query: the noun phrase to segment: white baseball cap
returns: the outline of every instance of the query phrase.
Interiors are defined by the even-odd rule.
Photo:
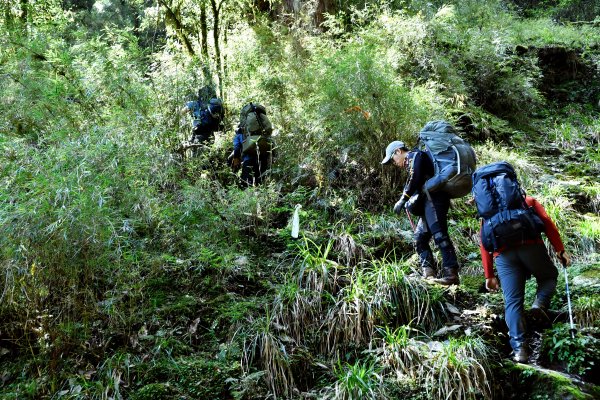
[[[395,151],[398,149],[408,150],[408,148],[403,141],[392,141],[386,148],[386,155],[381,164],[389,164]]]

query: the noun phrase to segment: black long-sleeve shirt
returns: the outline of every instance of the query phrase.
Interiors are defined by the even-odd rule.
[[[420,192],[426,181],[434,175],[434,166],[431,160],[427,154],[419,149],[408,153],[407,157],[405,162],[408,164],[408,179],[405,185],[402,196],[407,199],[413,196],[415,193]]]

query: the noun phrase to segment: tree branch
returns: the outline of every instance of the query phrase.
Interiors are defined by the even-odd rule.
[[[174,28],[178,38],[182,42],[190,56],[194,56],[196,55],[192,45],[190,41],[184,32],[185,28],[180,20],[175,13],[167,3],[163,0],[159,0],[159,3],[163,5],[166,11],[167,16],[167,20]]]

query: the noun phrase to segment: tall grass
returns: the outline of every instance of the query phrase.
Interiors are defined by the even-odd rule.
[[[425,382],[428,394],[434,399],[475,399],[480,397],[491,398],[491,382],[492,376],[489,361],[491,354],[485,342],[479,338],[452,338],[447,342],[438,344],[432,349],[430,358],[426,364]]]
[[[246,374],[250,373],[252,365],[256,362],[265,372],[264,379],[270,391],[276,396],[291,397],[295,386],[293,376],[290,367],[290,357],[286,352],[286,348],[280,337],[272,330],[272,322],[270,316],[268,315],[256,321],[256,332],[246,340],[243,353],[242,362],[242,368]]]
[[[300,288],[295,281],[290,279],[283,284],[279,289],[272,306],[273,320],[273,324],[283,330],[293,338],[298,343],[306,342],[313,331],[319,328],[322,317],[321,313],[324,313],[323,297],[323,293]]]
[[[596,295],[589,296],[578,296],[573,299],[573,306],[574,318],[578,325],[582,327],[590,327],[597,326],[600,315],[600,296]]]
[[[600,219],[598,216],[590,215],[584,215],[578,224],[575,231],[579,237],[579,241],[576,245],[582,254],[591,254],[597,252],[600,247]]]
[[[442,1],[415,1],[401,11],[382,4],[353,10],[332,20],[327,33],[316,35],[257,19],[255,24],[231,23],[226,48],[228,74],[224,82],[229,131],[220,134],[212,151],[184,164],[171,151],[188,133],[188,124],[176,112],[195,85],[205,84],[197,72],[198,62],[178,53],[172,41],[152,55],[140,47],[134,32],[109,28],[99,34],[67,26],[66,14],[26,38],[0,32],[0,149],[4,156],[0,165],[0,317],[3,343],[16,343],[10,351],[26,359],[20,374],[30,381],[29,397],[64,396],[97,398],[126,397],[134,379],[131,367],[161,357],[171,360],[178,352],[223,350],[218,345],[230,338],[231,322],[250,321],[241,362],[245,380],[263,379],[262,389],[277,397],[297,397],[299,377],[292,358],[299,349],[333,363],[344,357],[350,362],[334,367],[335,382],[323,391],[323,396],[343,399],[386,398],[385,384],[401,375],[420,382],[431,398],[490,398],[489,350],[478,337],[426,343],[414,330],[430,331],[445,322],[444,291],[411,275],[411,261],[402,258],[410,240],[408,222],[370,216],[369,228],[356,234],[353,219],[340,235],[330,234],[330,221],[360,214],[356,209],[360,196],[386,201],[397,196],[402,175],[379,166],[386,143],[397,138],[414,145],[419,128],[428,120],[466,114],[473,116],[475,133],[500,141],[492,131],[500,130],[506,140],[523,134],[507,121],[527,119],[545,103],[539,92],[540,69],[534,54],[516,55],[514,46],[580,45],[592,54],[598,31],[558,25],[548,20],[520,21],[499,1],[467,1],[444,6]],[[230,147],[232,126],[240,106],[250,100],[265,104],[275,125],[281,129],[278,160],[269,184],[243,191],[230,186],[235,180],[220,161]],[[575,220],[568,192],[538,179],[547,170],[520,149],[511,149],[490,142],[476,146],[481,164],[505,159],[516,166],[524,188],[539,196],[565,236],[580,236],[567,242],[578,255],[595,254],[598,247],[598,219],[594,215]],[[319,222],[311,221],[287,276],[263,273],[274,262],[274,245],[292,246],[274,223],[283,195],[305,173],[312,188],[297,193],[309,216],[318,214]],[[574,151],[598,140],[598,122],[585,111],[558,123],[540,135]],[[578,318],[590,325],[597,316],[595,298],[582,297],[573,302]],[[476,222],[458,222],[455,233],[475,232]],[[225,311],[212,301],[222,291],[230,291]],[[379,250],[396,254],[398,260],[370,260]],[[79,370],[94,362],[95,378],[82,378]],[[225,285],[228,277],[243,278],[255,285]],[[598,160],[592,148],[581,156],[593,166]],[[471,236],[457,242],[466,250],[475,246]],[[586,189],[597,209],[598,197],[595,187]],[[346,180],[335,178],[343,168],[351,172]],[[361,240],[370,240],[375,252],[366,251]],[[197,328],[214,316],[203,335]],[[458,205],[457,216],[465,219],[466,208]],[[380,356],[374,362],[363,351]],[[131,358],[129,351],[140,352],[140,358]]]
[[[371,269],[367,274],[373,290],[372,299],[377,314],[383,320],[396,321],[401,324],[413,323],[428,328],[433,328],[441,322],[445,313],[442,303],[442,293],[439,288],[428,284],[418,277],[408,276],[406,264],[374,261]]]
[[[426,343],[410,336],[416,330],[408,325],[403,325],[394,329],[387,326],[378,329],[381,336],[381,359],[384,365],[388,366],[399,378],[408,377],[413,380],[417,380],[423,375],[429,350]]]
[[[358,272],[351,275],[349,285],[345,286],[338,294],[336,304],[330,308],[323,323],[323,327],[327,334],[325,342],[324,352],[332,354],[343,349],[352,344],[358,346],[369,346],[371,342],[373,334],[375,319],[375,311],[370,288],[362,272]]]
[[[336,293],[340,287],[340,272],[341,266],[332,260],[328,259],[330,252],[334,245],[334,241],[330,240],[324,245],[319,245],[310,239],[305,237],[304,242],[300,245],[298,257],[300,261],[297,281],[299,286],[308,290],[320,293],[327,291],[331,293]]]
[[[328,387],[322,390],[320,394],[324,399],[347,400],[372,399],[385,399],[385,391],[382,385],[383,378],[380,374],[378,365],[371,361],[358,361],[352,364],[348,363],[343,364],[339,363],[334,369],[334,373],[336,380],[332,387]]]

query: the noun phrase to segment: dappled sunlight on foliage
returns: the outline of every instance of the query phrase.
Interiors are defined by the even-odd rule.
[[[217,398],[243,400],[276,398],[387,399],[508,398],[513,391],[532,398],[557,398],[568,391],[597,394],[598,327],[600,223],[600,153],[598,28],[590,13],[599,5],[578,1],[544,2],[484,1],[274,2],[161,0],[155,4],[129,0],[22,2],[0,4],[0,398],[81,398],[100,399]],[[386,145],[395,139],[416,147],[419,131],[428,120],[447,119],[474,148],[479,166],[504,159],[514,166],[524,190],[539,199],[558,228],[573,262],[569,272],[577,337],[568,336],[565,282],[560,280],[550,311],[556,326],[544,331],[534,325],[538,365],[572,375],[586,384],[536,369],[521,369],[509,362],[501,293],[485,293],[479,249],[479,221],[470,195],[452,201],[449,229],[461,266],[461,284],[446,287],[422,278],[409,217],[391,213],[407,175],[394,167],[381,165]],[[275,161],[261,186],[241,188],[239,171],[232,171],[227,161],[242,106],[250,102],[263,104],[274,127]],[[210,146],[185,150],[191,134],[192,119],[182,108],[204,86],[211,86],[224,103],[224,120]],[[292,216],[299,204],[299,238],[291,238]],[[528,282],[527,301],[533,300],[536,288]]]

